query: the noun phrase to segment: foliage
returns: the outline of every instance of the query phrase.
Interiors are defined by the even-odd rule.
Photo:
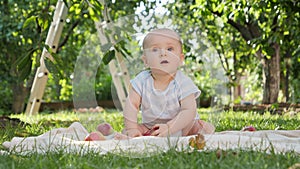
[[[0,98],[3,98],[1,99],[0,100],[1,109],[5,110],[9,110],[11,106],[12,100],[12,93],[10,89],[10,84],[6,80],[1,78],[0,84],[1,82],[0,89]]]
[[[291,101],[293,102],[300,103],[300,72],[300,47],[298,47],[298,48],[293,55],[296,56],[292,58],[292,61],[287,60],[287,64],[291,64],[291,70],[292,74],[290,78],[291,80],[291,86],[292,86],[290,90],[291,90],[291,93],[294,93],[290,96],[292,97]]]
[[[300,81],[298,77],[297,79],[293,79],[291,82],[292,87],[291,92],[293,93],[292,98],[291,98],[293,102],[298,103],[300,103],[300,97],[299,99],[300,91],[299,93],[300,85]]]
[[[0,54],[1,66],[0,70],[1,74],[1,84],[9,84],[6,89],[7,96],[1,97],[1,103],[6,101],[10,101],[10,104],[13,104],[15,100],[13,100],[16,92],[21,91],[22,90],[16,87],[20,84],[26,86],[26,83],[31,81],[22,81],[29,76],[32,70],[32,64],[36,65],[37,55],[35,52],[38,47],[40,40],[40,35],[44,35],[44,31],[42,31],[43,25],[40,25],[37,20],[31,18],[32,22],[37,22],[37,26],[31,25],[26,26],[25,22],[27,18],[32,17],[33,13],[40,11],[46,12],[51,12],[51,9],[47,10],[47,11],[43,9],[45,5],[44,6],[38,1],[24,1],[17,3],[8,0],[0,1],[0,40]],[[42,12],[38,15],[43,19],[46,19]],[[5,109],[7,104],[3,104]]]
[[[42,49],[46,47],[55,59],[53,63],[46,59],[46,65],[51,74],[45,95],[45,100],[49,101],[61,99],[70,99],[71,92],[69,88],[73,80],[69,77],[73,74],[76,58],[80,50],[90,35],[96,32],[94,21],[100,21],[104,18],[103,14],[104,6],[108,7],[113,10],[105,11],[113,14],[113,20],[124,15],[132,13],[137,4],[134,0],[129,3],[113,3],[110,1],[101,1],[93,0],[87,1],[83,0],[69,1],[64,1],[67,5],[69,9],[68,14],[57,51],[57,53],[51,52],[51,48],[44,43],[51,23],[57,0],[41,1],[24,1],[16,3],[16,2],[5,0],[1,2],[0,38],[1,50],[0,58],[1,62],[1,80],[9,84],[13,84],[17,82],[21,84],[20,86],[26,87],[28,92],[31,87],[35,71],[39,64]],[[17,91],[22,91],[19,89],[14,90],[8,89],[6,97],[12,96]],[[7,101],[11,104],[16,102],[15,98],[10,97]],[[20,93],[25,96],[29,93]],[[21,102],[26,102],[26,100],[21,100]],[[103,92],[99,95],[105,95]],[[110,85],[109,80],[107,85]],[[5,99],[0,103],[5,102]]]
[[[295,52],[300,46],[293,40],[299,36],[299,21],[299,13],[300,3],[295,1],[244,1],[229,1],[223,0],[222,2],[214,1],[196,0],[198,1],[180,1],[167,6],[174,15],[174,19],[182,19],[188,24],[192,22],[195,26],[186,32],[198,32],[201,30],[199,34],[206,37],[213,45],[217,51],[219,57],[231,85],[236,85],[240,83],[239,78],[243,75],[245,70],[251,71],[256,68],[258,61],[262,61],[262,71],[269,71],[268,69],[270,58],[274,56],[273,44],[280,44],[280,57],[297,58]],[[267,99],[268,92],[276,89],[272,86],[266,86],[267,82],[270,81],[269,77],[274,71],[264,72],[261,76],[260,83],[265,85],[264,92],[264,100]],[[282,71],[289,72],[288,66],[282,67]],[[285,63],[284,58],[280,62]],[[267,78],[267,81],[262,80]],[[279,79],[274,80],[279,82]]]
[[[187,60],[186,67],[197,67],[189,72],[191,76],[198,76],[198,80],[208,80],[206,73],[202,67],[215,64],[215,62],[208,62],[207,58],[218,58],[224,70],[228,80],[228,86],[237,85],[241,76],[248,72],[254,73],[260,59],[253,56],[258,50],[268,58],[273,54],[269,44],[280,43],[280,49],[282,74],[289,79],[290,97],[295,101],[299,101],[298,85],[299,79],[299,45],[297,39],[299,39],[299,2],[293,1],[274,1],[266,2],[256,1],[252,3],[244,0],[238,1],[222,1],[222,3],[215,1],[170,1],[165,7],[166,11],[161,15],[152,15],[154,10],[163,2],[133,0],[128,2],[104,0],[64,0],[67,4],[69,10],[58,48],[57,53],[51,53],[55,59],[53,63],[46,58],[46,65],[50,72],[45,94],[44,100],[48,101],[61,100],[71,100],[73,92],[71,88],[73,81],[74,71],[77,59],[83,47],[90,39],[91,35],[96,35],[95,21],[107,21],[106,36],[110,36],[113,31],[117,34],[113,37],[116,43],[110,42],[101,46],[102,52],[102,61],[107,64],[113,57],[113,52],[121,52],[128,61],[137,53],[138,45],[130,34],[135,31],[141,33],[153,28],[158,24],[166,25],[180,31],[184,41],[184,50]],[[41,0],[16,2],[9,0],[2,0],[0,6],[0,51],[1,95],[0,103],[3,109],[8,110],[11,105],[16,103],[15,96],[24,90],[15,87],[16,83],[26,89],[23,93],[26,98],[31,87],[35,71],[38,66],[42,50],[45,46],[51,52],[50,48],[44,43],[52,20],[55,9],[56,0],[42,1]],[[92,70],[96,78],[95,83],[86,86],[86,88],[95,88],[97,99],[110,99],[112,90],[111,78],[104,64],[96,64],[97,68]],[[256,28],[250,30],[258,31],[260,35],[253,33],[250,38],[234,27],[230,27],[231,21]],[[214,94],[212,86],[201,81],[203,93],[209,93],[200,97],[208,97]],[[145,10],[140,13],[141,18],[137,21],[132,17],[126,17],[135,13],[137,8],[143,6]],[[255,85],[261,86],[263,77],[261,70]],[[88,50],[92,51],[99,46],[94,47]],[[206,57],[211,52],[213,57]],[[144,23],[145,27],[141,27]]]

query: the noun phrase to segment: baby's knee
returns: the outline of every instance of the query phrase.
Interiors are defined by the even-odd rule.
[[[198,121],[198,122],[200,126],[200,128],[199,133],[204,134],[213,134],[215,131],[215,126],[211,123],[201,120]]]
[[[200,127],[197,121],[198,120],[195,120],[187,126],[182,130],[182,135],[185,136],[197,134],[198,131]]]

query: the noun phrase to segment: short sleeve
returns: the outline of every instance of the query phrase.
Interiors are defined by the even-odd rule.
[[[186,97],[194,93],[195,99],[199,97],[201,93],[201,91],[199,89],[190,78],[185,75],[181,72],[179,70],[179,76],[176,76],[175,80],[178,85],[178,87],[180,91],[178,97],[179,100],[183,100]]]
[[[130,81],[131,84],[133,89],[141,96],[143,91],[142,92],[143,88],[143,83],[144,83],[146,78],[149,76],[149,72],[147,71],[143,71],[139,73],[136,77],[131,80]]]

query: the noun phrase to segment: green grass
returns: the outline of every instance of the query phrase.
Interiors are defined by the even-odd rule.
[[[257,169],[264,168],[286,168],[298,162],[299,164],[299,157],[290,154],[286,155],[271,155],[263,153],[253,152],[247,152],[237,151],[239,152],[228,151],[227,154],[221,157],[216,156],[216,152],[193,152],[189,153],[179,152],[173,150],[154,156],[143,158],[133,158],[111,154],[109,154],[102,156],[92,153],[82,156],[77,154],[51,153],[44,155],[33,154],[29,156],[22,156],[16,155],[2,156],[0,160],[0,168],[41,168],[45,169],[62,168],[78,169],[91,168],[103,168],[107,169],[114,168],[147,168],[151,169],[162,168],[186,168],[188,169],[195,168],[253,168]]]
[[[299,155],[293,153],[281,154],[237,150],[225,151],[196,152],[198,151],[188,152],[178,152],[172,149],[167,152],[147,157],[143,157],[137,158],[112,154],[100,155],[92,152],[84,155],[76,154],[66,154],[61,152],[57,153],[48,153],[43,155],[34,153],[26,156],[15,154],[0,155],[0,168],[73,168],[152,168],[230,168],[287,168],[297,163],[300,163]],[[121,131],[123,125],[122,114],[113,110],[107,110],[101,113],[84,113],[78,114],[73,112],[63,111],[51,114],[46,113],[42,113],[37,116],[31,117],[25,116],[24,114],[12,116],[30,124],[26,126],[20,126],[16,128],[10,128],[0,131],[0,144],[11,139],[15,136],[35,136],[41,134],[54,128],[63,127],[68,127],[72,122],[79,121],[90,131],[94,131],[97,124],[103,121],[109,122],[117,131]],[[214,112],[208,109],[199,109],[199,113],[202,119],[210,121],[214,123],[217,131],[230,130],[241,130],[244,126],[251,125],[255,126],[258,130],[275,129],[283,129],[288,130],[299,129],[300,119],[299,113],[297,114],[272,115],[269,113],[261,114],[253,112],[235,112],[231,111],[223,112]],[[4,150],[4,148],[0,146],[0,149]]]

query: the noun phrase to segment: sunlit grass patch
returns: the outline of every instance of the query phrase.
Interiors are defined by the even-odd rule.
[[[288,113],[282,115],[276,114],[272,114],[268,112],[262,114],[262,113],[255,112],[253,111],[245,112],[237,111],[239,112],[231,111],[226,111],[210,113],[211,112],[204,111],[204,114],[201,109],[199,112],[200,113],[200,117],[213,123],[216,127],[216,131],[233,130],[241,130],[243,127],[251,125],[255,127],[258,130],[291,130],[300,129],[300,114],[293,115],[289,115]]]

